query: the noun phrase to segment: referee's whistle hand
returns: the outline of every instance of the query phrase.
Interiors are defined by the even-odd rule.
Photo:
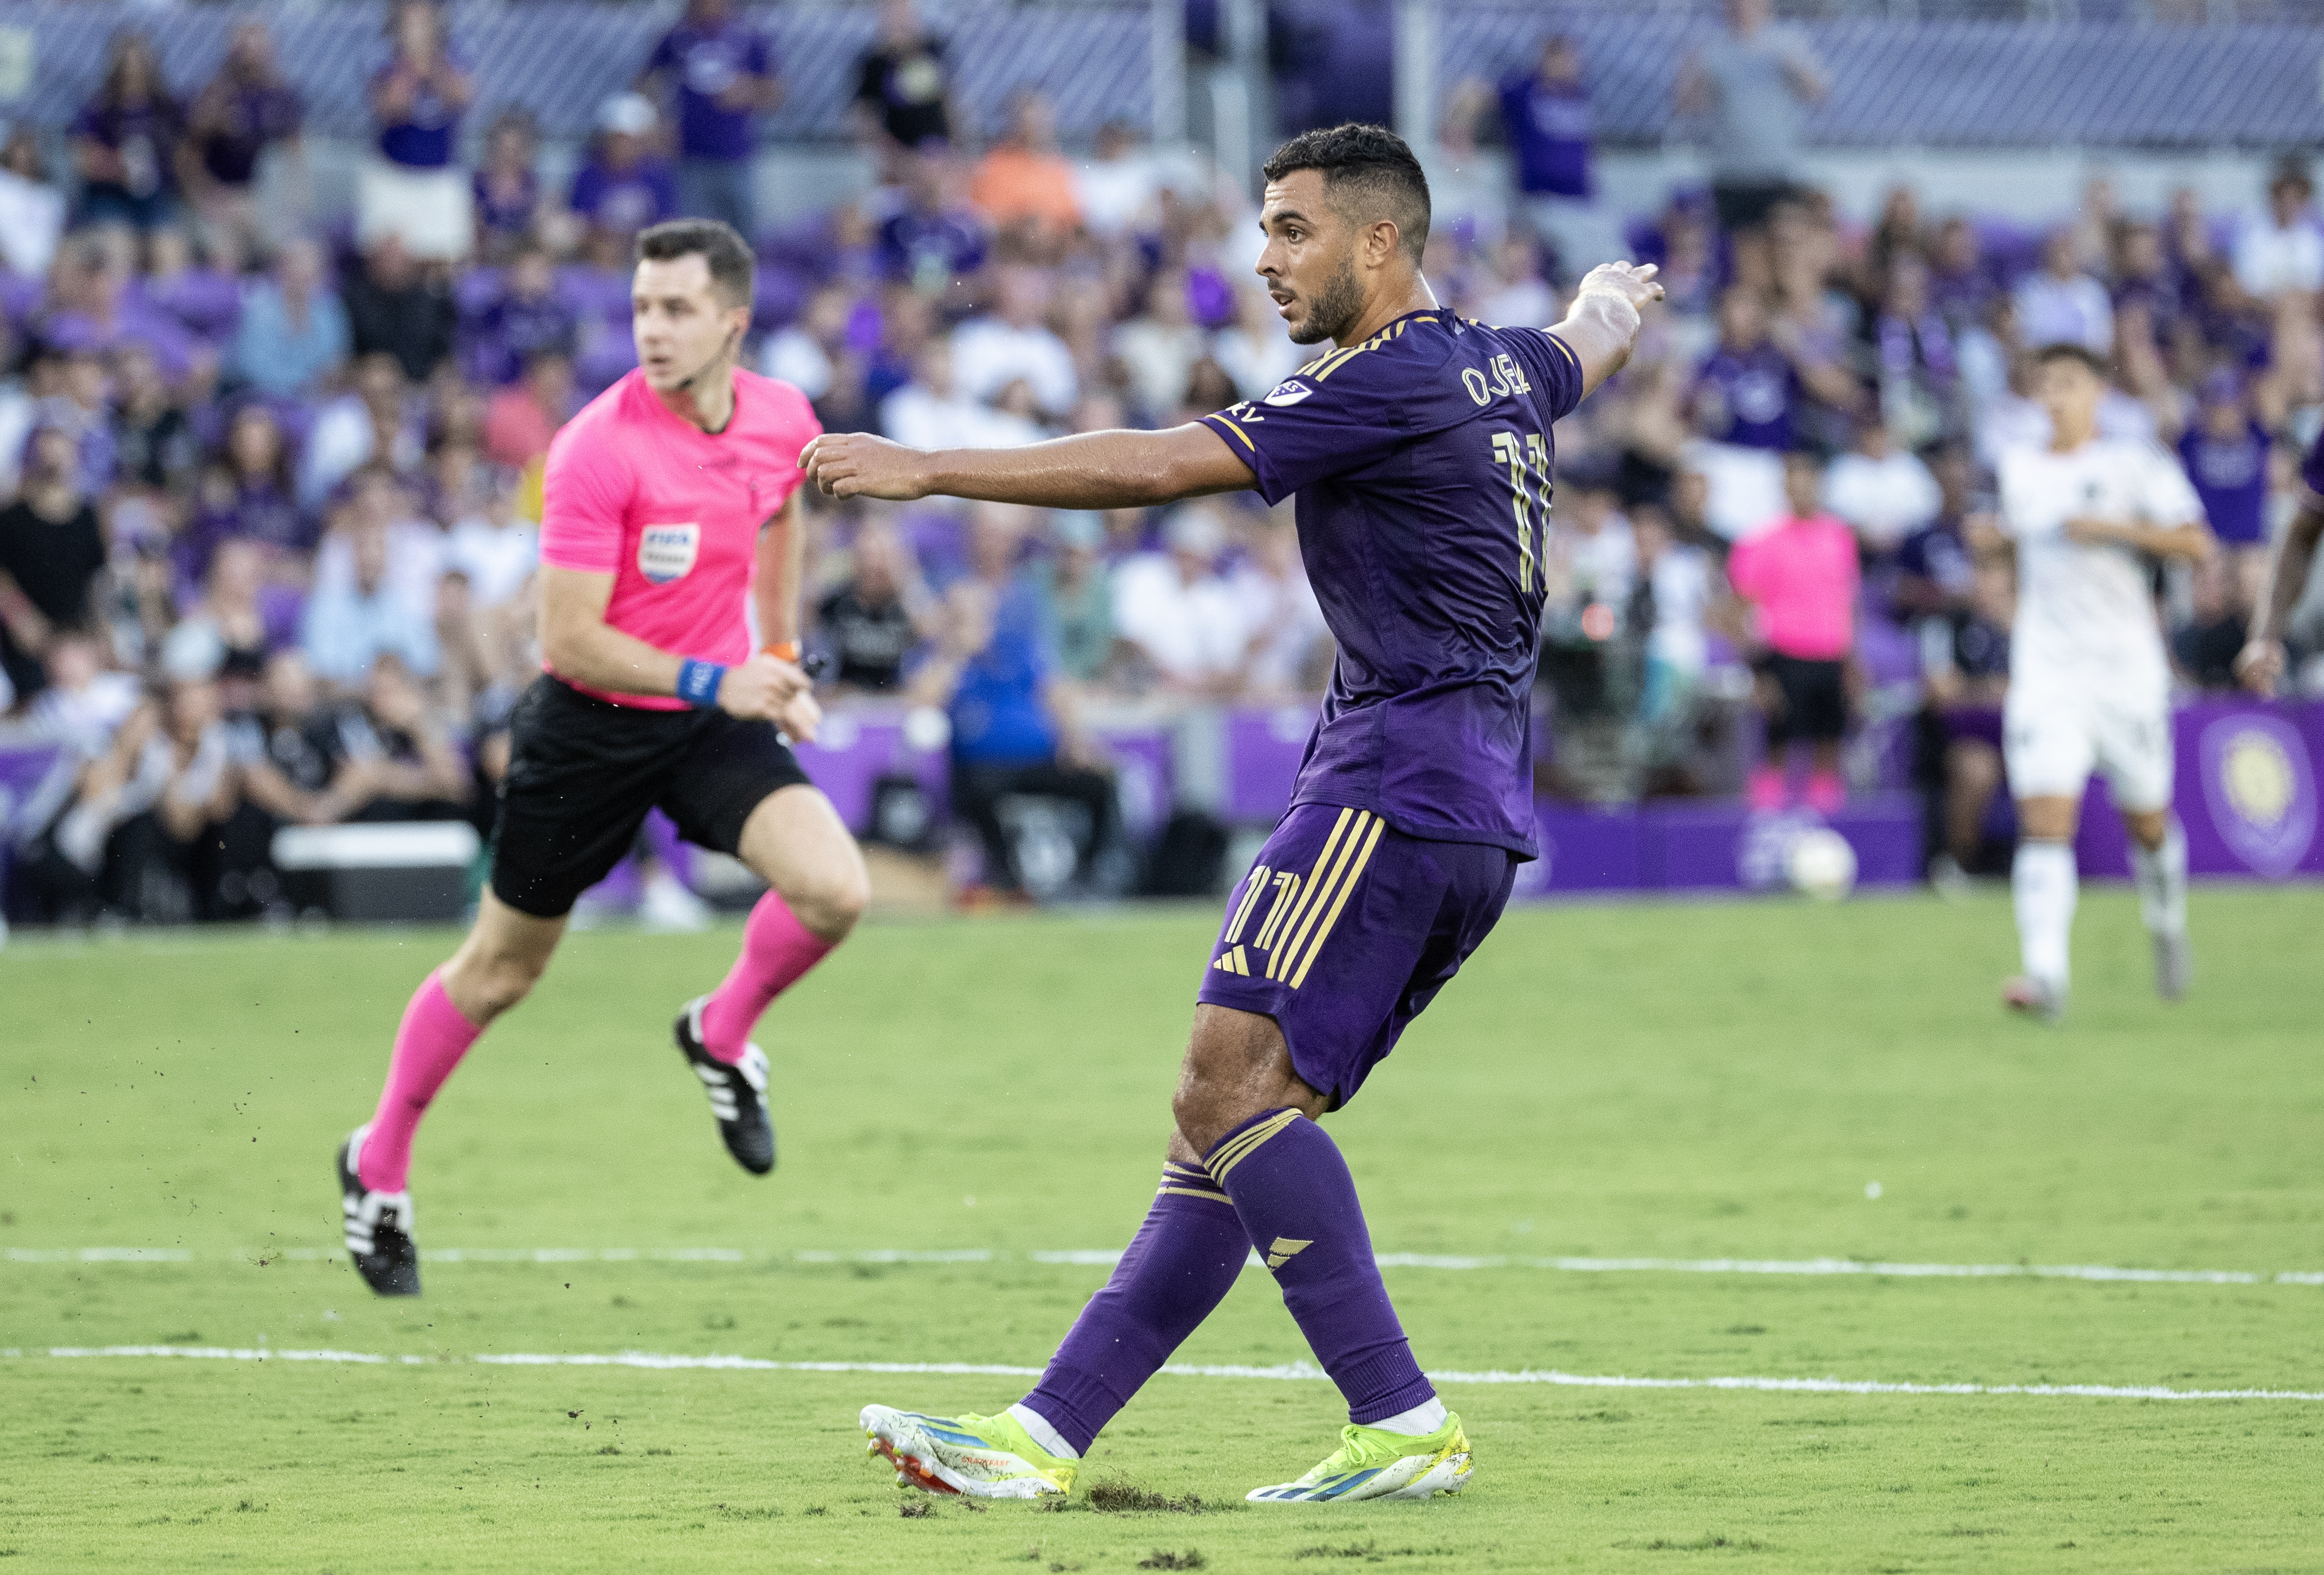
[[[742,719],[782,722],[788,706],[809,690],[809,680],[798,666],[762,651],[728,668],[720,684],[716,704],[729,714]]]
[[[868,433],[822,433],[803,450],[798,463],[823,493],[835,498],[866,497],[896,501],[916,501],[929,493],[925,454]]]

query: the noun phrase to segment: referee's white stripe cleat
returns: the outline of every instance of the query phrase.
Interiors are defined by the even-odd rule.
[[[360,1276],[374,1292],[383,1296],[418,1295],[420,1292],[417,1249],[412,1236],[413,1208],[408,1191],[391,1193],[366,1190],[356,1173],[369,1124],[357,1128],[342,1144],[337,1155],[336,1172],[342,1196],[345,1244]]]
[[[1432,1434],[1413,1436],[1352,1423],[1343,1426],[1341,1448],[1294,1482],[1254,1489],[1245,1497],[1251,1503],[1351,1503],[1374,1499],[1422,1499],[1460,1493],[1473,1474],[1473,1454],[1456,1414],[1448,1414],[1443,1424]]]
[[[770,1063],[756,1043],[746,1044],[742,1059],[734,1064],[722,1063],[709,1054],[703,1043],[701,1016],[706,996],[687,1002],[674,1023],[674,1039],[705,1088],[723,1141],[738,1164],[753,1174],[766,1174],[776,1166],[776,1142],[765,1096]]]

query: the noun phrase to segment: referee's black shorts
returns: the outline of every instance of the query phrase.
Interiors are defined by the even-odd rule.
[[[1767,719],[1767,741],[1771,747],[1793,741],[1823,742],[1842,740],[1849,725],[1844,662],[1838,660],[1821,660],[1769,653],[1764,666],[1778,690],[1778,704]]]
[[[545,674],[526,693],[511,718],[511,760],[497,810],[491,883],[495,896],[513,908],[544,919],[565,916],[581,893],[603,879],[629,850],[649,809],[660,806],[688,841],[720,852],[734,854],[750,813],[773,791],[809,780],[772,723],[740,720],[718,709],[661,710],[621,706],[589,696]]]

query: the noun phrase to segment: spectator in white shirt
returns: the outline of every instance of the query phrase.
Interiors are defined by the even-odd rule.
[[[1238,689],[1249,634],[1242,603],[1217,572],[1215,565],[1226,541],[1226,527],[1213,506],[1198,502],[1180,507],[1164,529],[1167,552],[1138,554],[1123,562],[1115,574],[1113,617],[1116,635],[1137,649],[1167,690],[1198,696],[1224,697]]]
[[[1044,414],[1056,419],[1070,411],[1075,401],[1079,382],[1072,355],[1065,343],[1045,325],[1051,288],[1047,275],[1038,269],[1019,264],[1001,269],[994,312],[964,323],[954,335],[954,370],[960,391],[972,400],[991,400],[1011,382],[1025,379]]]
[[[1240,603],[1245,626],[1250,631],[1243,668],[1246,698],[1275,701],[1313,692],[1320,687],[1319,658],[1330,646],[1330,631],[1305,571],[1295,527],[1286,522],[1264,526],[1255,533],[1248,559],[1231,575],[1228,585]]]
[[[2240,226],[2233,248],[2233,272],[2237,281],[2252,295],[2266,299],[2291,291],[2313,292],[2324,287],[2324,238],[2310,212],[2312,189],[2309,177],[2296,164],[2280,168],[2269,184],[2267,213],[2247,218]]]
[[[2043,269],[2019,283],[2015,296],[2022,342],[2033,348],[2059,342],[2078,345],[2102,357],[2111,355],[2114,341],[2113,306],[2104,286],[2081,270],[2073,231],[2070,227],[2053,233],[2043,246]]]
[[[1865,547],[1877,554],[1890,554],[1908,536],[1934,519],[1941,504],[1941,491],[1926,465],[1914,453],[1894,447],[1885,425],[1874,419],[1859,425],[1855,448],[1836,457],[1824,476],[1824,502],[1855,530]]]
[[[880,425],[886,437],[908,447],[928,449],[1006,447],[1038,441],[1044,434],[1031,422],[964,396],[955,386],[954,350],[943,340],[930,343],[914,361],[914,380],[889,395],[881,404]]]
[[[1109,120],[1095,135],[1092,158],[1075,162],[1073,190],[1086,229],[1093,235],[1108,240],[1126,232],[1145,215],[1160,187],[1153,154],[1140,145],[1127,121]]]
[[[1540,276],[1538,251],[1532,241],[1524,235],[1512,235],[1503,239],[1492,252],[1494,274],[1477,304],[1480,320],[1494,326],[1536,327],[1556,321],[1560,315],[1556,293]]]
[[[1169,270],[1157,274],[1148,290],[1143,314],[1122,324],[1114,334],[1114,349],[1129,375],[1131,389],[1142,409],[1158,419],[1176,408],[1186,394],[1189,372],[1206,351],[1205,335],[1190,318],[1184,272]]]
[[[1210,354],[1244,399],[1259,399],[1314,358],[1308,348],[1294,344],[1272,300],[1263,289],[1238,288],[1235,321],[1213,335]]]

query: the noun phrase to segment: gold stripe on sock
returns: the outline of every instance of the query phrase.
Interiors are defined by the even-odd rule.
[[[1259,1147],[1281,1131],[1301,1115],[1297,1109],[1286,1109],[1225,1140],[1206,1160],[1206,1168],[1222,1188],[1231,1170]]]
[[[1288,926],[1282,944],[1269,958],[1268,978],[1280,980],[1287,976],[1289,961],[1302,951],[1307,935],[1333,895],[1368,824],[1374,818],[1367,812],[1360,812],[1347,837],[1340,843],[1338,854],[1328,873],[1320,882],[1312,879],[1309,885],[1310,897],[1304,900],[1296,926]]]
[[[1341,886],[1313,942],[1299,960],[1296,972],[1288,978],[1294,990],[1300,987],[1336,923],[1342,910],[1359,881],[1381,834],[1385,822],[1375,819],[1361,851],[1346,880]]]
[[[1180,1195],[1216,1202],[1231,1206],[1232,1200],[1224,1193],[1189,1187],[1166,1185],[1157,1189],[1157,1195]]]

